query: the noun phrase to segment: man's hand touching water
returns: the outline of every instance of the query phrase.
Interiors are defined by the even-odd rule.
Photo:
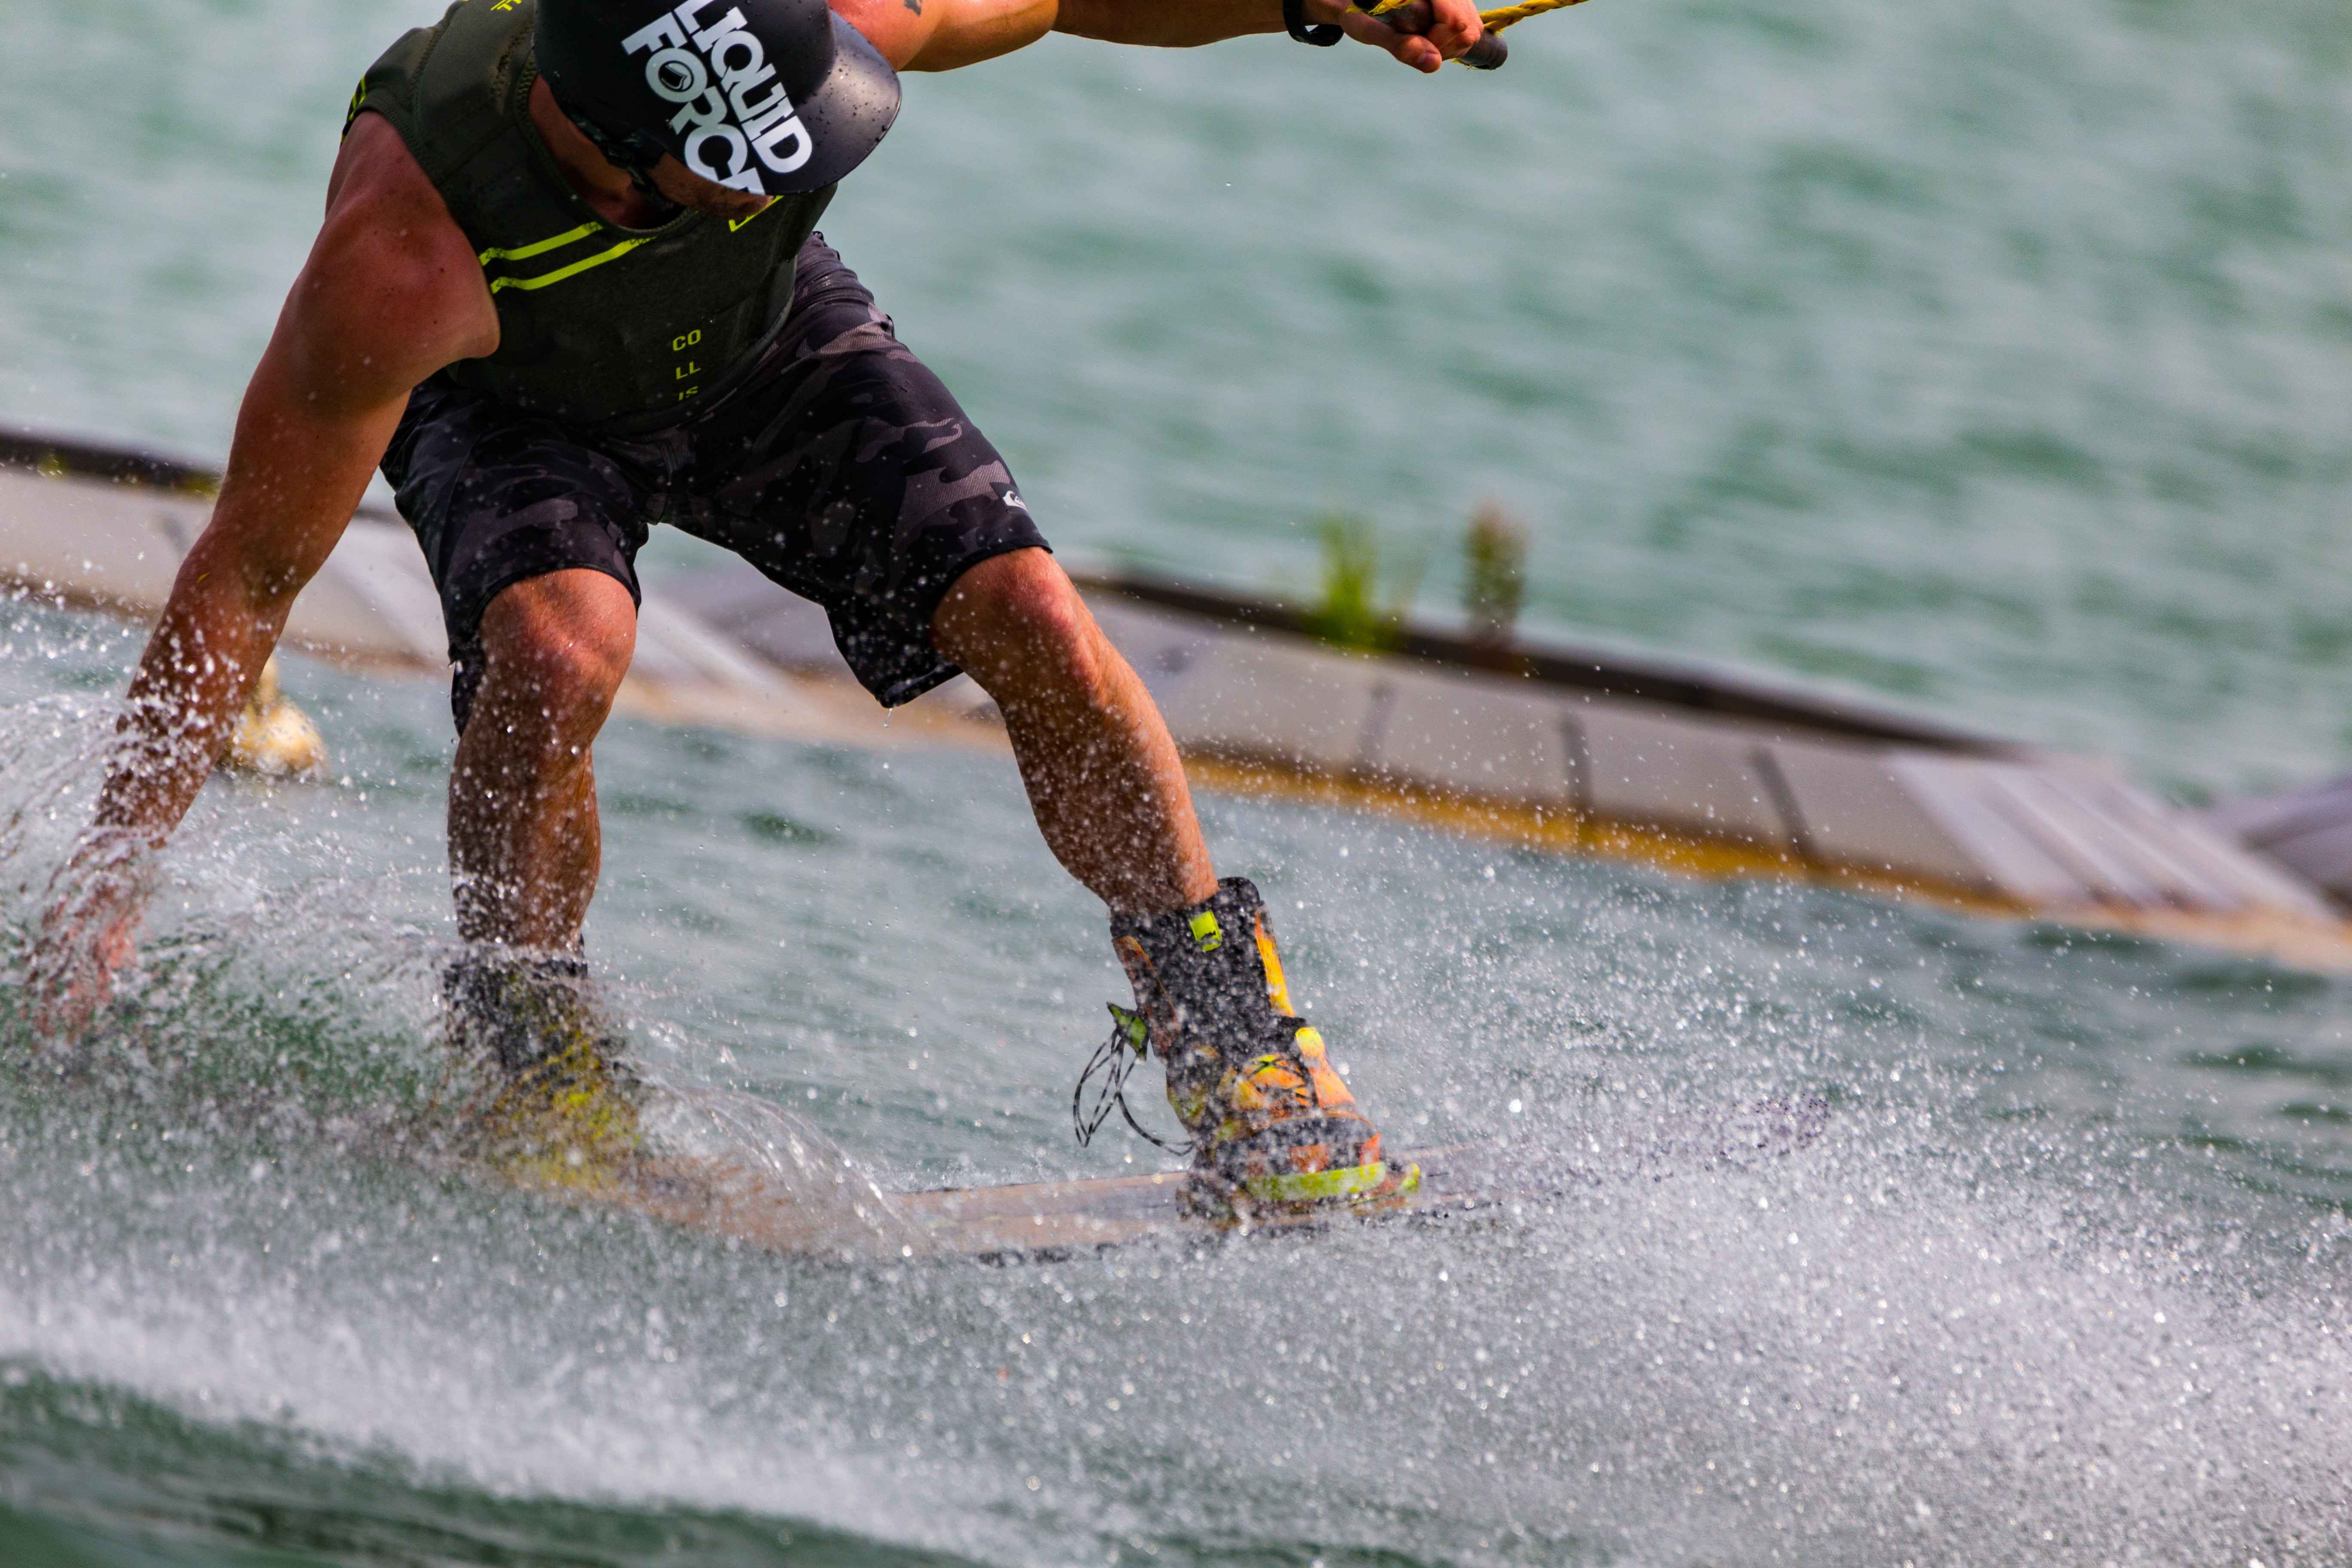
[[[77,1045],[112,994],[116,973],[131,961],[147,898],[152,851],[140,835],[120,829],[98,828],[86,835],[77,851],[51,880],[37,942],[29,963],[26,982],[33,1026],[39,1038],[55,1045]]]

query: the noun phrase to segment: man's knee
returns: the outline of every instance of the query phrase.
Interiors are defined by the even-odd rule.
[[[942,602],[933,620],[934,645],[992,692],[1002,683],[1037,679],[1091,681],[1103,651],[1100,631],[1075,586],[1048,552],[1032,547],[992,557],[963,573]]]
[[[474,704],[541,714],[562,728],[600,723],[629,667],[634,651],[636,610],[627,588],[612,576],[593,570],[572,569],[522,581],[500,592],[483,615],[480,637],[484,660],[482,689]]]

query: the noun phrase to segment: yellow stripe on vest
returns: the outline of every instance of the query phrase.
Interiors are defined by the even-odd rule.
[[[641,237],[620,242],[605,250],[549,273],[529,278],[499,278],[490,283],[490,291],[494,294],[500,289],[511,287],[527,290],[534,290],[565,280],[584,271],[616,258],[647,242],[653,237]]]
[[[546,239],[513,248],[490,247],[481,252],[478,258],[479,264],[486,266],[494,259],[527,259],[572,243],[599,231],[603,226],[593,221]]]
[[[738,232],[743,227],[768,211],[782,205],[778,199],[772,197],[761,206],[744,217],[729,221],[729,229],[730,233]]]

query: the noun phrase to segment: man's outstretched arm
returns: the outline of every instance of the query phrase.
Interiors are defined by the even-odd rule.
[[[1193,47],[1234,37],[1284,31],[1280,0],[1060,0],[1055,30],[1117,43],[1164,47]],[[1473,0],[1433,0],[1432,23],[1424,35],[1402,34],[1340,0],[1304,0],[1303,11],[1309,23],[1339,23],[1352,39],[1384,49],[1406,65],[1429,73],[1467,51],[1483,34]]]
[[[331,552],[380,461],[414,385],[444,364],[496,348],[498,322],[470,247],[388,122],[362,114],[344,144],[330,190],[326,218],[241,405],[223,486],[209,525],[190,551],[129,689],[129,710],[92,826],[46,923],[34,978],[41,1024],[51,1032],[75,1033],[104,997],[112,970],[127,958],[140,900],[121,861],[168,838],[212,770],[297,595]]]
[[[834,9],[856,26],[900,70],[949,70],[1013,52],[1055,30],[1119,44],[1160,47],[1192,47],[1248,35],[1283,31],[1281,0],[834,0]],[[1413,68],[1430,72],[1467,50],[1482,34],[1474,0],[1433,0],[1433,20],[1426,35],[1401,34],[1339,0],[1303,0],[1308,21],[1340,24],[1353,39],[1382,48]]]

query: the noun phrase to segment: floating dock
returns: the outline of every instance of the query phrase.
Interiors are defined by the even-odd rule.
[[[2000,916],[2136,931],[2330,970],[2352,969],[2352,935],[2336,898],[2352,893],[2352,873],[2326,883],[2246,842],[2239,816],[2200,817],[2141,791],[2108,765],[1749,675],[1599,649],[1482,644],[1412,628],[1379,655],[1330,647],[1296,607],[1144,580],[1089,579],[1080,584],[1100,624],[1154,693],[1198,785],[1373,810],[1545,849],[1639,860],[1695,875],[1801,879]],[[858,746],[957,745],[1006,750],[993,707],[965,679],[887,715],[847,676],[821,611],[739,564],[647,584],[624,710],[657,720]],[[207,516],[216,476],[205,468],[89,443],[0,431],[0,578],[58,602],[152,617]],[[289,618],[288,642],[345,664],[447,676],[437,600],[411,533],[396,517],[362,510]]]

